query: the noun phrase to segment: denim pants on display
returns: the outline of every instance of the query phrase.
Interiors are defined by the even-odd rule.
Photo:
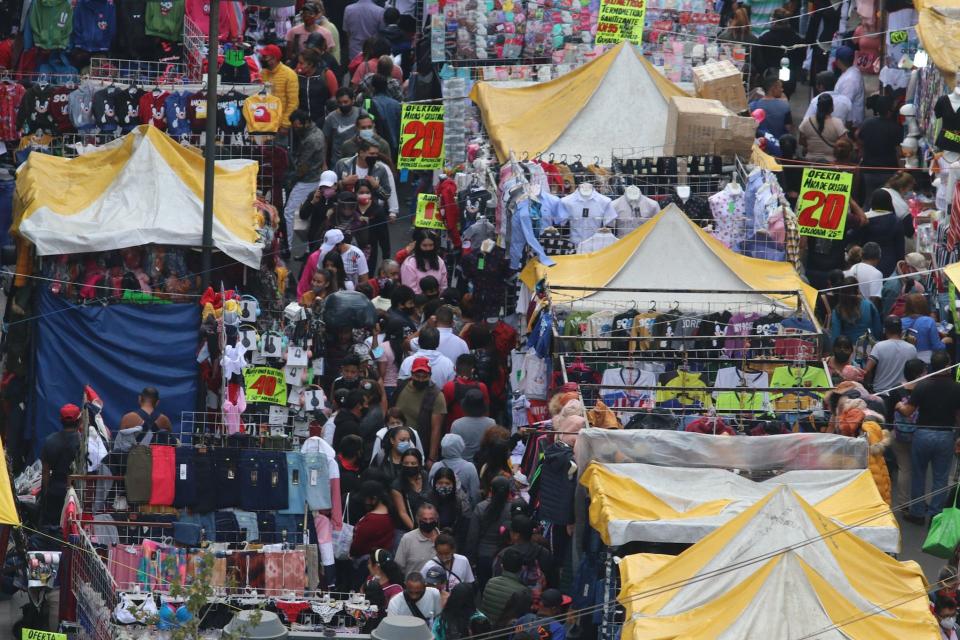
[[[910,514],[917,517],[932,516],[938,514],[943,508],[947,493],[943,490],[946,486],[954,454],[954,435],[952,429],[940,429],[918,428],[913,435],[911,458],[911,500],[915,500],[928,493],[926,489],[926,480],[928,464],[932,466],[932,475],[933,485],[929,492],[938,492],[931,496],[929,500],[912,504],[909,509]]]

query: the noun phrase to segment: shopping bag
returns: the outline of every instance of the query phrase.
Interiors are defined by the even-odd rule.
[[[960,509],[957,509],[957,497],[955,492],[954,506],[945,508],[938,514],[934,516],[922,548],[923,552],[940,558],[949,559],[953,556],[954,551],[960,541]]]
[[[350,558],[350,549],[352,545],[354,530],[354,526],[347,522],[347,518],[349,511],[349,506],[350,494],[348,494],[345,503],[343,511],[343,521],[341,529],[333,531],[333,537],[334,555],[336,559],[342,560],[346,560]]]

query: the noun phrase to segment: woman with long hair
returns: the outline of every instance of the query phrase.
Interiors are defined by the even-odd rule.
[[[863,299],[860,293],[858,282],[856,278],[849,276],[843,280],[843,288],[839,290],[837,306],[833,310],[831,320],[831,341],[835,341],[841,335],[846,336],[853,345],[870,330],[874,339],[878,340],[883,338],[880,314],[876,307],[871,301]]]
[[[334,287],[334,291],[339,291],[347,289],[345,277],[345,270],[342,257],[338,251],[329,251],[323,258],[321,267],[330,271],[333,276],[332,282]]]
[[[385,599],[385,604],[389,604],[390,599],[403,592],[404,577],[400,568],[391,552],[382,548],[377,548],[369,555],[368,566],[370,578],[378,583],[382,589]]]
[[[466,549],[473,550],[476,562],[476,575],[478,586],[481,590],[492,575],[493,560],[504,542],[503,532],[509,525],[511,517],[511,508],[510,499],[511,481],[503,477],[497,477],[491,482],[489,496],[478,504],[474,511],[467,539]]]
[[[494,478],[500,476],[512,480],[512,468],[510,462],[510,433],[506,428],[497,425],[488,428],[484,434],[478,451],[475,457],[475,463],[479,469],[480,490],[482,494],[486,494]]]
[[[451,590],[449,596],[441,614],[434,620],[433,631],[436,640],[458,640],[469,637],[469,627],[470,619],[477,610],[475,602],[476,597],[472,583],[460,583]]]
[[[402,455],[415,446],[414,436],[411,428],[402,425],[402,418],[401,425],[392,427],[388,429],[382,439],[382,448],[376,455],[373,464],[378,467],[393,481],[401,477],[402,473]],[[388,411],[388,420],[396,419],[396,415],[389,415],[394,408]]]
[[[400,528],[403,533],[415,529],[415,516],[421,504],[428,501],[430,490],[426,472],[423,468],[423,454],[415,448],[410,448],[401,456],[401,475],[395,480],[391,490],[392,500],[399,519]]]
[[[413,234],[414,245],[412,253],[403,261],[400,271],[401,283],[409,287],[417,294],[422,293],[419,283],[421,279],[427,276],[435,277],[440,287],[441,292],[447,288],[447,274],[446,265],[439,255],[439,239],[438,235],[428,230],[417,228]]]
[[[930,314],[929,305],[925,295],[918,293],[906,295],[905,304],[905,315],[902,319],[902,326],[907,339],[915,345],[919,359],[928,364],[934,351],[944,351],[953,340],[949,336],[941,338],[936,323]]]
[[[389,548],[393,546],[395,526],[394,515],[391,510],[392,506],[385,492],[383,485],[376,481],[366,480],[361,485],[357,495],[350,498],[362,500],[366,513],[355,524],[354,535],[350,551],[350,557],[359,562],[372,553],[375,549],[385,547]]]
[[[832,96],[828,94],[821,94],[818,99],[816,113],[812,116],[805,118],[799,126],[800,144],[806,151],[806,159],[812,162],[833,163],[835,159],[834,146],[840,139],[846,136],[846,129],[842,121],[832,115],[834,106]]]
[[[469,500],[461,487],[454,471],[448,467],[443,467],[438,470],[431,480],[431,490],[428,500],[437,508],[439,529],[452,531],[462,545],[464,541],[470,512]]]

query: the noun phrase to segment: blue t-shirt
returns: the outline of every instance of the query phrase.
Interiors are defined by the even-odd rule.
[[[791,108],[787,101],[779,99],[761,99],[750,102],[749,107],[751,112],[758,108],[763,109],[766,115],[764,120],[760,125],[759,130],[768,132],[778,139],[787,132],[785,126],[792,124]]]

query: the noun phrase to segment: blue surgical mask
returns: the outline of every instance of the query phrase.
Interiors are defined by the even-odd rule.
[[[366,140],[372,140],[374,137],[374,129],[364,129],[362,130],[358,130],[360,137]]]
[[[401,441],[396,444],[396,448],[399,453],[404,453],[410,449],[413,444],[409,441]]]

